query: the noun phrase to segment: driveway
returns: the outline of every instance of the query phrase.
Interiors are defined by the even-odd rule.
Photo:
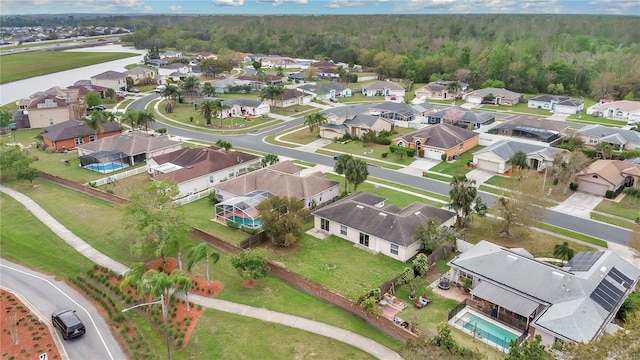
[[[579,217],[590,219],[590,212],[603,200],[602,196],[595,195],[582,192],[576,192],[568,198],[562,203],[550,209],[563,213]]]

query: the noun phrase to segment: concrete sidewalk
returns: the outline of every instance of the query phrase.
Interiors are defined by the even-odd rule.
[[[193,303],[210,308],[296,328],[335,339],[358,348],[380,359],[401,359],[400,355],[385,346],[365,337],[341,328],[315,321],[292,315],[217,299],[208,298],[192,294],[188,297]],[[125,274],[129,268],[99,252],[74,234],[60,223],[26,195],[4,186],[0,185],[0,191],[10,196],[22,204],[40,220],[43,224],[49,228],[64,241],[90,260],[119,274]]]

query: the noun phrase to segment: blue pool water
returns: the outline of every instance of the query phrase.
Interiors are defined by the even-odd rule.
[[[110,162],[112,163],[96,164],[90,164],[85,166],[87,169],[98,172],[103,173],[107,173],[115,171],[123,168],[123,165],[118,163]]]
[[[510,347],[509,343],[511,340],[519,338],[519,335],[505,329],[489,321],[482,317],[477,316],[468,312],[455,322],[456,324],[461,325],[472,333],[474,332],[493,343],[507,349]]]
[[[238,224],[239,225],[248,227],[252,228],[256,228],[261,226],[261,219],[257,219],[245,218],[237,216],[231,216],[226,219],[226,221],[232,221]]]

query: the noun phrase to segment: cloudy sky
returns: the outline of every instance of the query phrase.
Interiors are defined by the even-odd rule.
[[[244,14],[248,15],[287,14],[313,15],[328,14],[437,14],[460,13],[515,13],[538,14],[607,14],[640,16],[640,0],[189,0],[185,1],[169,0],[0,0],[0,15],[29,14],[65,14],[72,13],[129,14],[160,13],[187,14]]]

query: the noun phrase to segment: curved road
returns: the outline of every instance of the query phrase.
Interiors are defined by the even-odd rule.
[[[91,302],[87,300],[74,289],[62,281],[55,280],[53,276],[42,274],[4,259],[0,259],[0,267],[2,275],[0,279],[0,285],[9,291],[22,295],[21,299],[42,322],[48,325],[63,359],[105,359],[118,360],[127,358],[120,345],[112,334],[108,325]],[[74,309],[86,327],[86,333],[82,337],[66,341],[62,340],[58,331],[52,326],[50,314],[61,307],[68,307]]]
[[[278,124],[266,129],[262,129],[257,132],[243,135],[224,135],[205,133],[173,126],[157,118],[157,123],[168,129],[172,135],[211,142],[221,139],[231,142],[237,147],[251,149],[266,153],[270,153],[328,166],[333,167],[334,160],[329,156],[274,145],[264,142],[264,137],[282,131],[286,128],[292,128],[304,123],[304,118],[299,118]],[[627,246],[631,235],[630,230],[623,228],[547,209],[545,223],[616,243]],[[438,194],[448,195],[450,186],[446,183],[422,177],[414,176],[383,168],[370,166],[369,171],[371,176],[393,182],[431,191]],[[160,95],[154,94],[140,99],[132,103],[130,107],[136,110],[144,110],[151,101]],[[496,198],[492,193],[480,192],[484,201],[491,205]]]

